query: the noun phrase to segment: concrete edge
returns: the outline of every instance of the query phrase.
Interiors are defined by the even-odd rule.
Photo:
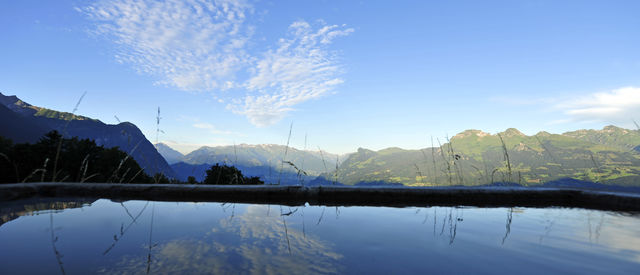
[[[102,198],[120,201],[133,200],[250,203],[263,204],[300,205],[307,203],[314,205],[339,206],[389,206],[396,207],[419,206],[465,206],[488,207],[565,207],[620,211],[640,211],[640,194],[564,188],[483,187],[442,187],[432,188],[410,187],[362,187],[328,186],[313,187],[261,185],[257,186],[149,184],[66,183],[20,183],[22,184],[0,184],[0,201],[7,201],[41,197],[50,198],[61,197]]]

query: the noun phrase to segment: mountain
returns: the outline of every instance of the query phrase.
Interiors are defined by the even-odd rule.
[[[298,174],[297,172],[287,171],[280,172],[279,168],[277,168],[266,166],[246,166],[238,164],[240,165],[233,165],[240,170],[245,177],[258,177],[267,184],[294,185],[298,185],[303,184],[307,185],[314,180],[315,180],[316,176]],[[206,176],[206,172],[213,164],[191,164],[180,162],[171,165],[172,169],[176,172],[178,180],[187,181],[188,176],[193,176],[198,182],[202,182]]]
[[[214,164],[216,163],[247,167],[270,167],[278,172],[282,168],[284,172],[293,173],[297,173],[298,169],[305,172],[308,176],[316,176],[324,172],[329,171],[336,166],[336,161],[339,161],[339,156],[327,152],[299,150],[295,148],[271,144],[253,145],[242,144],[234,146],[230,146],[202,147],[184,156],[184,162],[191,164]],[[283,160],[291,162],[291,164],[281,162]],[[286,150],[287,154],[285,159],[284,155]]]
[[[609,125],[600,130],[580,130],[564,133],[563,135],[572,137],[578,139],[588,141],[593,143],[616,147],[617,148],[625,150],[633,150],[640,152],[640,130],[631,130]]]
[[[184,155],[165,144],[163,143],[157,143],[156,146],[157,150],[167,162],[167,163],[171,165],[180,162],[184,160]]]
[[[241,144],[233,146],[202,147],[184,156],[181,162],[173,163],[171,166],[180,180],[186,180],[188,176],[193,176],[199,181],[203,181],[206,170],[217,163],[222,164],[233,165],[242,171],[243,175],[250,177],[258,176],[268,184],[293,185],[303,183],[309,183],[322,173],[335,170],[336,161],[340,161],[340,156],[326,152],[299,150],[295,148],[272,144],[254,145]],[[285,150],[287,155],[283,163]]]
[[[109,148],[118,147],[132,156],[140,166],[144,167],[145,172],[150,175],[157,173],[162,173],[166,176],[172,178],[176,176],[170,166],[134,124],[128,122],[124,122],[116,125],[106,124],[98,120],[65,112],[61,112],[31,105],[14,96],[6,96],[0,93],[0,104],[5,108],[0,108],[0,125],[3,125],[1,135],[12,139],[16,142],[32,142],[38,140],[42,135],[51,130],[56,130],[66,137],[74,137],[95,140],[96,144]]]
[[[341,163],[337,172],[339,182],[348,185],[355,185],[368,182],[381,182],[428,186],[443,185],[476,185],[493,184],[497,182],[513,182],[525,185],[537,185],[569,178],[579,180],[608,184],[631,185],[640,186],[640,154],[630,149],[640,145],[636,140],[637,131],[608,126],[601,130],[583,130],[559,135],[542,132],[532,136],[528,136],[513,128],[494,135],[477,130],[468,130],[458,134],[440,146],[416,150],[406,150],[398,148],[390,148],[378,151],[374,151],[361,148]],[[326,180],[335,179],[335,171],[319,175]]]
[[[205,171],[213,166],[209,164],[190,164],[181,162],[171,164],[171,167],[176,174],[177,175],[177,179],[186,182],[188,177],[191,176],[195,177],[198,182],[202,182],[206,175]],[[242,169],[240,169],[243,173],[243,175],[248,176]]]
[[[11,110],[7,107],[3,105],[0,105],[0,136],[8,138],[17,143],[31,143],[35,142],[46,133],[51,130],[48,126],[38,123],[32,119],[23,116]]]

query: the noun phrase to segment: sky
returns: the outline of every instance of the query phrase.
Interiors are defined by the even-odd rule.
[[[539,0],[503,1],[325,1],[139,0],[58,1],[0,0],[0,93],[17,96],[33,105],[70,112],[86,91],[76,113],[113,124],[126,120],[137,125],[151,142],[161,141],[184,153],[205,146],[241,144],[286,144],[291,126],[290,146],[346,154],[360,147],[377,150],[389,147],[412,149],[431,147],[430,137],[442,139],[470,128],[495,133],[514,127],[529,135],[542,131],[557,133],[586,128],[598,129],[610,124],[634,129],[633,119],[640,119],[640,1]],[[157,125],[157,109],[162,117]]]

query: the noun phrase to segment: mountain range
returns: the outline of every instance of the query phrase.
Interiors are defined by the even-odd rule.
[[[568,179],[611,185],[640,186],[640,131],[611,126],[607,126],[600,130],[580,130],[557,134],[542,132],[528,136],[513,128],[493,135],[479,130],[466,130],[446,140],[435,140],[432,147],[422,149],[410,150],[394,147],[376,151],[360,148],[354,154],[338,155],[320,151],[301,150],[287,146],[270,144],[202,147],[185,155],[162,143],[152,145],[134,124],[127,122],[112,125],[90,118],[31,105],[14,96],[5,96],[0,93],[0,135],[17,143],[38,141],[47,131],[56,130],[68,137],[88,138],[105,147],[118,147],[131,155],[149,174],[162,173],[168,177],[185,181],[191,175],[201,182],[207,169],[217,163],[237,166],[245,176],[260,176],[266,183],[295,184],[339,184],[352,185],[387,184],[416,186],[479,185],[502,183],[517,183],[523,185],[541,185]]]
[[[337,181],[348,186],[370,182],[381,182],[417,186],[468,185],[482,185],[508,182],[531,186],[568,179],[605,184],[632,186],[640,186],[640,154],[637,149],[640,144],[640,132],[607,125],[601,130],[582,130],[558,134],[540,132],[532,136],[528,136],[513,128],[494,135],[477,130],[468,130],[454,136],[448,141],[438,146],[417,150],[406,150],[394,147],[376,151],[360,148],[343,162],[337,171]],[[318,176],[326,181],[333,180],[336,171]]]
[[[213,147],[205,146],[184,155],[171,148],[167,144],[157,143],[158,150],[167,160],[180,179],[185,181],[188,176],[193,176],[200,182],[204,177],[204,171],[216,163],[236,166],[247,176],[259,176],[268,183],[295,184],[304,181],[310,181],[322,173],[330,171],[336,167],[336,162],[340,162],[341,156],[322,151],[301,150],[287,146],[271,144],[249,145],[245,144],[226,146],[217,146]]]
[[[142,133],[133,123],[123,122],[116,125],[106,124],[98,120],[65,112],[61,112],[28,104],[15,96],[6,96],[0,93],[0,135],[10,139],[15,143],[32,143],[38,140],[46,133],[55,129],[65,137],[74,137],[95,140],[96,144],[109,148],[118,147],[132,156],[140,166],[144,168],[145,172],[150,175],[161,173],[170,178],[175,178],[176,175],[164,158],[160,155],[152,143],[148,141]]]
[[[378,185],[383,184],[418,186],[469,185],[483,185],[501,183],[515,183],[532,186],[562,182],[588,182],[613,185],[640,186],[640,131],[607,126],[600,130],[581,130],[557,134],[542,131],[529,137],[513,127],[495,135],[478,130],[466,130],[445,141],[433,140],[436,146],[415,150],[409,150],[393,147],[377,151],[360,148],[354,153],[342,156],[333,154],[299,150],[279,145],[248,145],[203,147],[184,156],[166,145],[158,146],[165,157],[177,161],[171,165],[181,179],[191,175],[199,180],[204,177],[204,171],[214,163],[234,164],[250,176],[259,176],[269,183],[300,184],[299,170],[288,164],[280,166],[286,149],[288,154],[286,160],[307,173],[301,179],[306,184]],[[341,158],[336,169],[336,157]]]

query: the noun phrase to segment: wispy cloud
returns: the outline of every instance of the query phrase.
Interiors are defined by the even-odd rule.
[[[138,1],[118,0],[103,0],[86,7],[77,9],[96,22],[95,33],[104,36],[118,44],[119,48],[116,58],[119,62],[130,64],[139,72],[159,77],[159,83],[189,91],[202,91],[228,87],[234,85],[234,73],[245,64],[250,59],[244,49],[251,34],[251,28],[245,25],[245,19],[252,10],[250,5],[240,0],[217,0],[212,2],[200,0],[168,0],[162,1],[142,0]]]
[[[216,135],[230,135],[243,136],[245,135],[236,132],[230,131],[226,131],[217,129],[214,125],[207,123],[203,123],[199,122],[192,125],[194,127],[199,129],[203,129],[208,130],[209,133]]]
[[[609,91],[596,93],[585,96],[578,97],[556,105],[556,107],[561,109],[569,117],[570,121],[587,121],[592,122],[597,121],[601,121],[613,123],[627,124],[633,118],[637,119],[640,118],[640,88],[636,87],[625,87]]]
[[[157,77],[159,83],[187,91],[214,91],[236,88],[242,92],[234,95],[227,108],[235,113],[245,115],[253,125],[264,126],[276,123],[293,110],[295,105],[327,94],[344,81],[339,76],[342,70],[336,54],[328,49],[334,38],[348,35],[355,30],[342,25],[327,25],[321,22],[316,28],[304,21],[296,21],[289,26],[286,37],[279,39],[275,48],[250,54],[248,46],[255,28],[248,23],[248,17],[253,13],[254,7],[248,2],[231,0],[173,0],[155,1],[101,0],[79,10],[96,23],[95,33],[118,44],[117,61],[130,65],[139,72]]]
[[[268,51],[260,58],[252,72],[252,76],[245,84],[245,88],[255,93],[245,96],[242,100],[238,100],[227,106],[235,112],[246,115],[254,125],[263,126],[270,125],[280,120],[289,112],[293,110],[293,106],[308,100],[317,98],[333,90],[335,86],[343,82],[338,76],[342,70],[335,55],[326,48],[335,38],[348,35],[355,30],[336,25],[324,26],[315,30],[308,22],[298,20],[289,26],[288,37],[279,40],[277,49]]]

